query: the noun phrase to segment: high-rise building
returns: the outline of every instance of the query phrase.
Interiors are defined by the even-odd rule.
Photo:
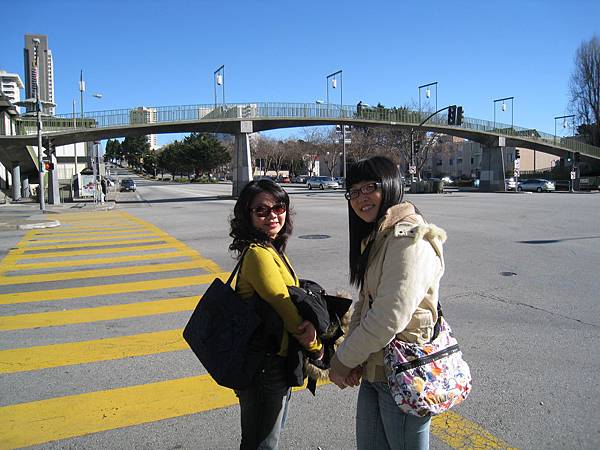
[[[157,112],[156,108],[147,108],[142,106],[134,109],[130,110],[130,124],[148,124],[157,122]],[[157,145],[157,139],[156,134],[151,134],[146,136],[147,139],[150,145],[151,150],[155,150],[158,146]]]
[[[39,80],[39,91],[41,100],[54,103],[54,90],[53,59],[52,54],[48,46],[48,40],[46,35],[41,35],[25,34],[24,61],[25,87],[25,98],[35,98],[36,92],[36,75]],[[54,115],[55,111],[55,107],[46,105],[43,109],[43,113],[49,115]],[[35,108],[33,105],[27,107],[27,112],[33,112]],[[37,47],[39,54],[35,55],[36,41],[39,41]]]
[[[9,73],[3,70],[0,70],[0,90],[13,104],[21,100],[20,93],[20,89],[23,89],[24,87],[23,83],[19,75],[14,73]]]

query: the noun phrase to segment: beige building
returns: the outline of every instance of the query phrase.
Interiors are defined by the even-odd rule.
[[[157,112],[156,108],[148,108],[143,106],[130,110],[130,124],[148,124],[157,122]],[[157,142],[157,138],[156,134],[146,135],[146,137],[150,145],[151,150],[156,150],[158,147]]]

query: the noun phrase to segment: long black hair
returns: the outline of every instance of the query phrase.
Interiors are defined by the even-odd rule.
[[[367,181],[372,181],[381,183],[382,202],[375,222],[368,223],[359,218],[348,201],[349,223],[349,250],[350,282],[356,286],[362,288],[364,276],[369,256],[370,245],[361,254],[361,243],[375,228],[379,219],[384,216],[387,210],[391,207],[403,201],[403,185],[400,172],[396,165],[388,158],[381,156],[375,156],[370,158],[361,160],[355,163],[349,168],[346,179],[346,190],[349,191],[355,184]]]
[[[266,179],[262,179],[257,181],[250,181],[242,190],[234,207],[233,215],[230,220],[230,231],[229,235],[233,238],[233,242],[229,246],[229,250],[238,252],[238,257],[245,248],[252,243],[257,243],[267,245],[271,245],[279,252],[283,253],[287,244],[287,240],[291,236],[293,229],[293,223],[291,218],[289,197],[286,191],[281,188],[278,184],[271,180]],[[256,196],[261,193],[268,193],[274,198],[276,203],[284,203],[286,206],[287,213],[284,225],[274,240],[270,240],[269,235],[253,226],[250,208]]]

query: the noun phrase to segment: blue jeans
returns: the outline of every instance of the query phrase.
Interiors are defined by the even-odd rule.
[[[370,382],[362,380],[359,391],[357,407],[356,428],[357,450],[427,450],[429,446],[429,439],[430,417],[418,417],[403,413],[396,404],[386,382]]]
[[[268,355],[260,369],[252,386],[246,389],[235,391],[239,401],[241,412],[241,424],[242,436],[240,450],[277,450],[279,445],[279,438],[284,426],[287,415],[288,405],[291,394],[291,390],[287,382],[285,364],[285,358],[275,355]]]

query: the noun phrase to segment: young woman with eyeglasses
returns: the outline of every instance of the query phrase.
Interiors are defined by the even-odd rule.
[[[356,429],[357,449],[427,449],[429,445],[429,433],[430,419],[404,414],[397,406],[388,387],[383,358],[383,348],[395,337],[408,342],[426,343],[431,339],[436,321],[439,285],[444,271],[444,262],[442,245],[446,238],[444,230],[426,222],[412,203],[403,202],[403,187],[399,171],[391,160],[378,156],[357,162],[349,168],[346,180],[349,217],[349,250],[350,282],[359,288],[359,299],[355,306],[349,332],[345,340],[338,348],[331,362],[330,379],[341,388],[360,385],[357,408]]]
[[[310,322],[303,321],[289,295],[288,286],[298,286],[299,282],[285,253],[287,241],[292,232],[293,226],[289,212],[290,206],[288,194],[277,184],[270,180],[252,181],[244,187],[235,205],[233,216],[230,222],[232,242],[228,248],[244,258],[237,279],[236,290],[242,298],[249,298],[256,294],[270,305],[280,320],[275,324],[267,320],[265,326],[272,326],[272,330],[263,330],[262,334],[268,337],[265,359],[250,388],[236,391],[241,410],[241,425],[242,435],[240,449],[277,449],[280,434],[284,426],[291,392],[289,370],[286,366],[286,358],[290,339],[296,339],[307,351],[318,355],[322,347],[316,336],[316,330]],[[279,329],[278,324],[283,323],[283,329]]]

